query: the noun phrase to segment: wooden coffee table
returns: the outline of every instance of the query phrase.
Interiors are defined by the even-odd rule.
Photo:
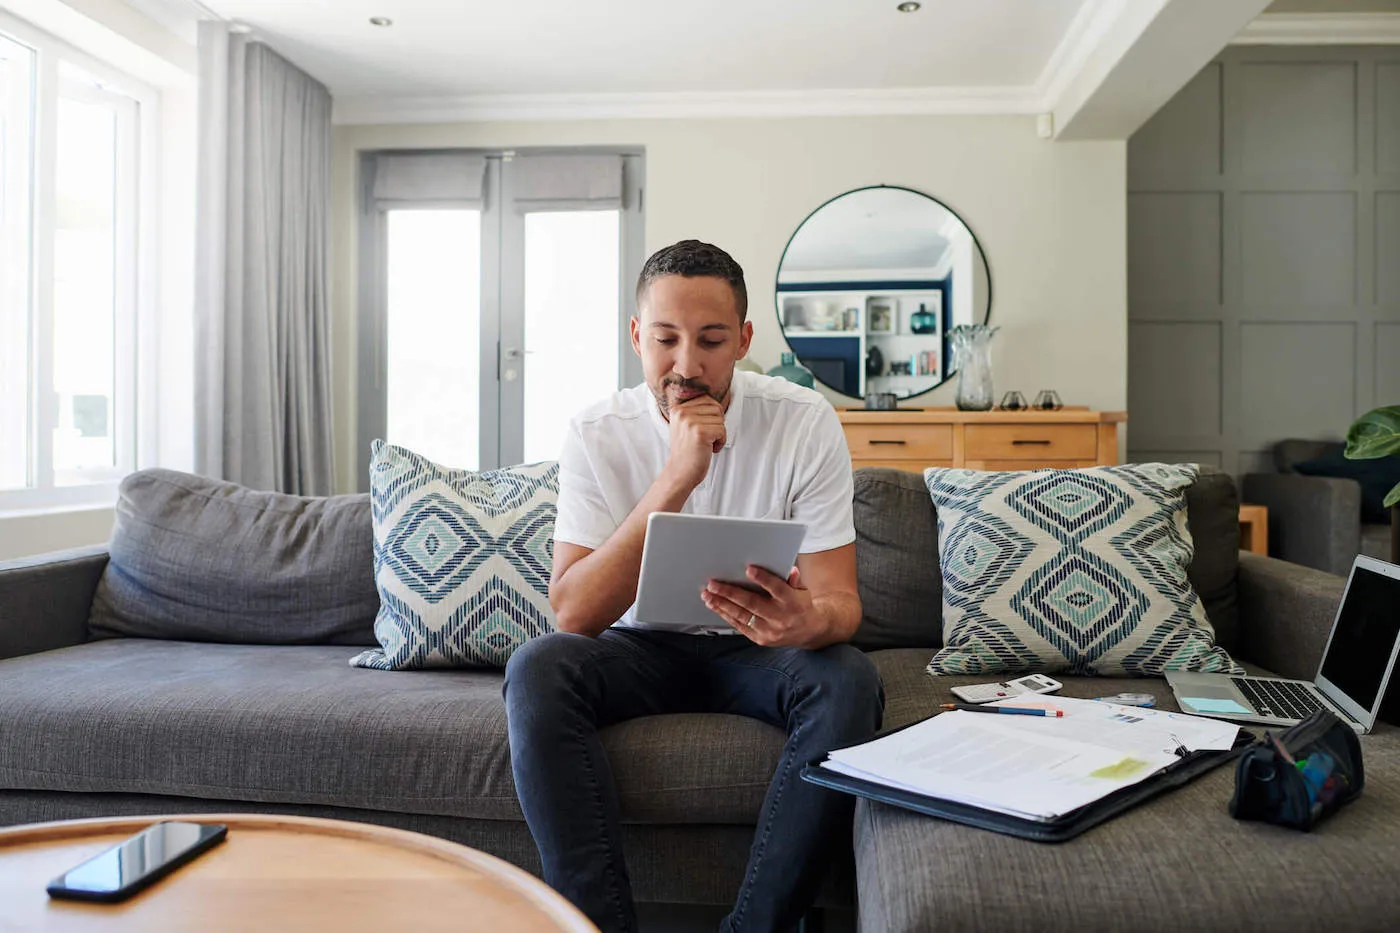
[[[368,824],[276,815],[200,814],[196,815],[83,820],[27,825],[0,830],[0,930],[85,931],[258,931],[482,931],[597,931],[584,915],[540,880],[493,856],[442,839]],[[48,882],[73,866],[162,819],[227,824],[228,840],[121,904],[95,904],[49,899],[45,889]]]

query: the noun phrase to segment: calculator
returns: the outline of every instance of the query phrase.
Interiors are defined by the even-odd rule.
[[[1043,674],[1031,674],[1004,682],[951,687],[952,694],[965,702],[977,704],[985,703],[1004,698],[1022,695],[1052,693],[1061,689],[1062,684]]]

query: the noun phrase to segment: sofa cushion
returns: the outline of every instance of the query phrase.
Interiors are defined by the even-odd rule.
[[[548,596],[558,492],[557,463],[532,464],[479,473],[442,467],[404,448],[375,439],[371,450],[370,480],[373,509],[374,573],[382,603],[373,629],[382,647],[354,657],[352,665],[390,670],[475,666],[503,667],[519,644],[556,627]]]
[[[0,662],[0,788],[146,794],[276,803],[299,803],[498,820],[522,820],[511,775],[501,673],[494,671],[428,671],[399,675],[347,666],[352,649],[330,646],[269,647],[121,639],[91,643]],[[782,731],[756,720],[716,713],[640,718],[607,728],[600,734],[615,774],[625,820],[649,823],[754,824],[783,745]]]
[[[943,598],[944,646],[929,663],[931,673],[994,673],[1031,671],[1103,675],[1155,675],[1167,670],[1236,671],[1228,653],[1215,645],[1212,627],[1186,572],[1193,553],[1184,492],[1200,472],[1194,465],[1135,464],[1084,469],[989,473],[962,469],[926,469],[925,479],[938,511]]]
[[[1233,654],[1240,646],[1240,633],[1237,585],[1240,540],[1239,519],[1239,499],[1233,477],[1211,466],[1202,466],[1200,475],[1186,490],[1188,528],[1194,549],[1187,572],[1190,583],[1200,597],[1215,633],[1217,645]]]
[[[1388,561],[1392,560],[1391,545],[1392,532],[1390,525],[1369,524],[1360,526],[1360,553],[1375,558]]]
[[[858,585],[864,618],[851,643],[865,650],[899,647],[940,647],[942,643],[942,583],[938,568],[938,538],[937,519],[921,474],[885,468],[861,468],[854,474],[854,512]]]
[[[861,468],[854,473],[854,509],[857,538],[858,581],[864,616],[852,643],[866,650],[897,647],[924,647],[936,649],[942,646],[942,578],[939,568],[937,516],[921,474],[886,468]],[[1239,542],[1238,497],[1233,479],[1228,474],[1205,465],[1196,481],[1187,489],[1188,525],[1195,549],[1187,575],[1201,598],[1219,645],[1231,653],[1240,646],[1236,587]]]
[[[231,483],[164,469],[148,469],[128,475],[120,485],[109,559],[93,599],[88,629],[95,638],[130,636],[232,643],[374,645],[372,625],[380,602],[373,584],[369,496],[304,497],[249,489]]]
[[[1400,798],[1374,779],[1400,770],[1400,728],[1383,726],[1361,739],[1369,783],[1362,795],[1310,835],[1230,819],[1226,808],[1233,789],[1234,767],[1226,764],[1063,845],[1047,846],[863,800],[856,805],[855,840],[861,929],[908,933],[913,931],[999,929],[1111,931],[1244,930],[1299,928],[1362,930],[1392,929],[1400,910],[1400,886],[1394,885],[1393,866],[1400,861]],[[895,728],[936,712],[952,685],[978,681],[975,677],[931,677],[921,671],[923,650],[872,652],[888,696],[884,726]],[[1156,694],[1161,709],[1178,709],[1164,680],[1064,678],[1063,696],[1092,697],[1128,690]]]

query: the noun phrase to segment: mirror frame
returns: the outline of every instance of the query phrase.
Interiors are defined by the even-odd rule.
[[[994,292],[994,286],[990,263],[985,250],[975,232],[962,216],[941,200],[920,190],[900,185],[876,184],[848,190],[829,198],[807,214],[790,235],[781,255],[775,271],[774,288],[774,312],[779,332],[782,336],[788,352],[793,353],[795,361],[800,364],[801,358],[789,343],[783,322],[780,281],[784,261],[794,239],[808,221],[828,205],[840,199],[863,191],[876,190],[901,190],[925,198],[946,211],[960,222],[970,235],[986,270],[987,286],[987,301],[985,315],[981,323],[985,324],[990,321]],[[937,389],[951,380],[956,375],[957,369],[949,365],[945,370],[942,379],[922,391],[896,399],[897,404],[911,401]],[[813,373],[813,381],[843,398],[857,398],[863,403],[865,399],[849,395],[842,390],[830,385]]]

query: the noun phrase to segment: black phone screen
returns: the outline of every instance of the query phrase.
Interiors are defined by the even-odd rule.
[[[135,889],[177,864],[223,838],[227,831],[225,826],[175,822],[157,824],[88,860],[55,879],[50,886],[50,893],[95,897],[115,895],[130,889]]]

